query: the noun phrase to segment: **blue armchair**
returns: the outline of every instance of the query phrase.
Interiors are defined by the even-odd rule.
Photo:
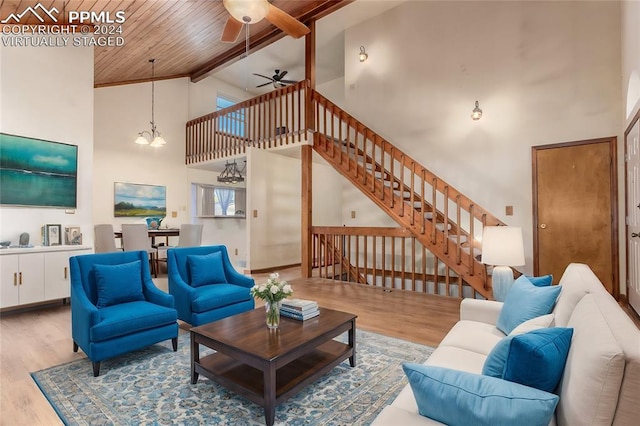
[[[77,352],[79,346],[92,362],[94,378],[99,375],[101,361],[127,353],[172,338],[173,350],[177,350],[178,325],[173,296],[163,292],[154,285],[149,270],[148,253],[144,251],[130,251],[76,256],[70,258],[71,282],[71,303],[73,350]]]
[[[175,248],[168,250],[168,284],[170,294],[174,296],[179,319],[195,326],[215,321],[235,314],[254,309],[255,303],[250,294],[250,289],[254,284],[254,280],[239,273],[232,266],[225,246],[203,246],[201,247]]]

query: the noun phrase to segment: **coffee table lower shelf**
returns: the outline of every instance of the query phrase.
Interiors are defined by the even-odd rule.
[[[276,370],[275,406],[282,403],[302,387],[312,382],[345,360],[353,355],[353,349],[348,345],[333,340],[323,344]],[[264,407],[266,403],[265,397],[264,374],[261,370],[233,359],[219,352],[206,356],[195,363],[195,372],[204,376]]]

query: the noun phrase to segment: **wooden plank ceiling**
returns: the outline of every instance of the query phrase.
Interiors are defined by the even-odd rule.
[[[229,14],[220,0],[5,0],[0,2],[0,21],[13,13],[20,13],[29,7],[34,7],[39,3],[50,11],[54,6],[59,12],[58,25],[69,11],[109,12],[113,20],[117,11],[124,11],[126,20],[122,25],[122,34],[113,34],[124,38],[124,45],[119,47],[95,47],[94,61],[95,65],[94,84],[98,87],[150,80],[151,75],[150,58],[156,58],[155,69],[156,79],[160,79],[189,76],[195,82],[205,77],[211,72],[237,60],[245,53],[245,35],[244,30],[235,43],[221,43],[220,38]],[[272,0],[272,4],[305,23],[314,18],[321,18],[354,0]],[[286,35],[266,20],[250,25],[250,51],[255,51]],[[20,24],[40,24],[34,16],[26,15],[20,20]]]

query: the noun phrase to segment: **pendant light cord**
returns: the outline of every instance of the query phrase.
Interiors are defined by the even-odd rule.
[[[152,137],[153,139],[156,135],[155,120],[154,116],[155,92],[155,59],[150,59],[149,62],[151,62],[152,66],[152,118],[151,122],[152,128]]]

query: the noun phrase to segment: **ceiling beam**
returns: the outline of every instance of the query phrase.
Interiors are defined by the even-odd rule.
[[[240,60],[245,52],[245,44],[244,42],[232,47],[222,54],[215,57],[208,61],[203,65],[190,72],[191,81],[195,83],[205,78],[211,73]],[[326,16],[347,5],[355,0],[319,0],[312,2],[308,2],[304,10],[300,13],[293,16],[305,24],[312,19],[316,20]],[[271,25],[268,29],[262,31],[250,37],[250,46],[249,54],[266,47],[285,36],[285,34],[275,26]]]

